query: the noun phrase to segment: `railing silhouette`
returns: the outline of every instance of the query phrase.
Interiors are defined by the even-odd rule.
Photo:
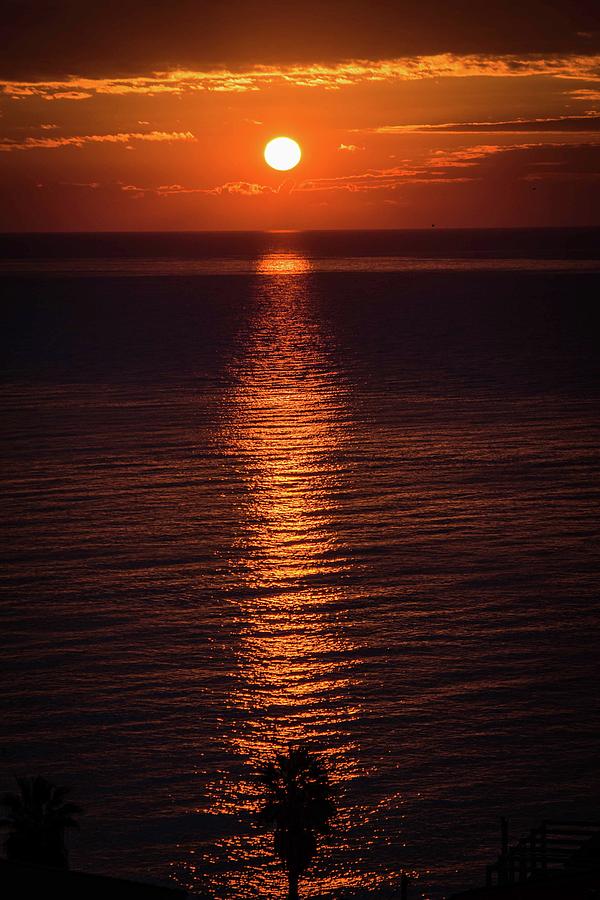
[[[585,861],[578,864],[577,855],[594,836],[600,836],[600,822],[568,822],[549,820],[544,822],[515,844],[509,846],[508,821],[505,817],[501,819],[502,838],[502,849],[495,863],[486,867],[486,886],[493,886],[495,876],[497,885],[515,884],[542,875],[551,869],[566,868],[573,872],[587,868]]]

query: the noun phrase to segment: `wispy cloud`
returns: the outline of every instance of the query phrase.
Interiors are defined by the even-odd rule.
[[[122,182],[101,184],[96,181],[85,183],[62,182],[71,187],[84,188],[95,191],[102,188],[123,192],[135,200],[150,198],[175,198],[186,195],[199,195],[207,197],[237,197],[249,200],[281,194],[371,193],[376,192],[382,197],[408,186],[423,185],[457,185],[485,181],[490,166],[494,165],[498,176],[526,182],[591,180],[596,182],[600,177],[600,140],[595,143],[568,144],[558,143],[541,145],[537,143],[525,142],[506,145],[488,144],[444,150],[432,150],[419,161],[401,160],[396,166],[330,177],[310,179],[298,182],[287,180],[275,187],[247,181],[231,181],[217,186],[198,186],[175,183],[153,186]]]
[[[600,90],[587,88],[589,89],[579,89],[567,92],[574,99],[588,102],[591,101],[595,102],[600,100]]]
[[[255,66],[247,69],[171,70],[133,77],[94,78],[73,76],[63,80],[33,81],[2,81],[0,85],[3,92],[14,99],[41,98],[48,100],[84,100],[99,94],[124,95],[180,94],[196,91],[229,92],[252,92],[283,85],[330,90],[371,82],[388,82],[437,78],[550,76],[563,79],[600,80],[600,55],[573,55],[551,56],[529,55],[518,56],[460,55],[447,53],[428,56],[418,56],[376,61],[353,60],[332,64],[302,64],[282,66]]]
[[[190,193],[199,193],[217,195],[232,195],[255,196],[271,193],[276,193],[277,191],[271,187],[255,183],[244,181],[234,181],[210,188],[186,188],[180,185],[167,185],[159,186],[156,190],[157,195],[166,196],[173,194]]]
[[[543,133],[549,134],[572,133],[595,133],[600,131],[600,114],[592,113],[581,116],[563,115],[563,116],[497,121],[458,122],[448,123],[387,125],[363,129],[353,129],[353,133],[389,135],[411,133],[448,133],[452,134],[505,133],[511,134],[524,133],[534,134]]]
[[[342,187],[348,190],[367,190],[394,187],[402,183],[415,183],[463,180],[472,180],[472,175],[466,176],[458,170],[473,167],[483,159],[501,151],[505,148],[495,144],[487,144],[448,150],[432,150],[422,162],[404,160],[392,167],[380,169],[371,169],[362,174],[315,180],[304,182],[299,186],[298,190],[320,190],[329,185]]]
[[[456,184],[481,180],[484,176],[483,166],[494,157],[516,160],[514,177],[525,180],[588,178],[597,179],[600,166],[600,142],[576,145],[525,143],[508,145],[488,144],[454,149],[432,151],[420,164],[406,161],[391,168],[371,169],[366,172],[335,177],[307,180],[296,186],[294,191],[309,192],[343,191],[351,192],[388,191],[415,184]],[[587,161],[578,160],[576,166],[566,154],[577,154],[588,153]],[[552,153],[552,158],[539,160],[539,154],[546,156]]]
[[[22,141],[6,138],[0,138],[0,152],[5,152],[46,149],[59,149],[67,147],[75,147],[80,148],[87,144],[93,144],[104,143],[129,145],[135,142],[158,142],[197,141],[195,136],[191,131],[181,132],[171,132],[154,131],[150,132],[141,132],[82,135],[63,137],[28,137]]]
[[[161,185],[154,187],[143,187],[133,184],[121,184],[120,189],[126,193],[130,193],[139,198],[149,195],[164,197],[189,194],[211,195],[215,196],[238,195],[249,197],[279,193],[278,189],[269,186],[243,181],[234,181],[211,187],[201,187],[187,186],[176,183]]]

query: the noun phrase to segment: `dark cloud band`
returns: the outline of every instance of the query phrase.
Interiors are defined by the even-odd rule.
[[[537,54],[552,53],[595,53],[600,47],[600,25],[596,2],[586,0],[530,0],[526,3],[490,0],[478,11],[470,0],[421,0],[412,3],[401,0],[307,0],[295,5],[272,0],[230,0],[226,3],[172,0],[149,3],[145,0],[94,0],[5,0],[2,19],[3,51],[0,60],[0,77],[7,79],[49,78],[75,74],[95,75],[136,74],[177,67],[239,66],[348,59],[380,59],[443,53]]]

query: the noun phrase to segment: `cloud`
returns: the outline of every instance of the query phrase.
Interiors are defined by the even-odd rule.
[[[60,182],[65,186],[93,191],[116,190],[137,201],[150,198],[165,199],[194,195],[214,198],[237,197],[249,202],[262,197],[275,197],[282,194],[314,194],[317,198],[336,193],[355,194],[371,194],[376,198],[392,200],[401,189],[420,185],[428,187],[489,183],[490,175],[496,183],[514,184],[519,182],[532,184],[587,181],[592,183],[600,181],[600,140],[595,143],[573,144],[556,143],[543,145],[525,142],[508,145],[488,144],[444,150],[431,150],[419,162],[402,160],[395,166],[332,177],[309,179],[296,183],[285,181],[276,187],[240,180],[213,186],[191,186],[179,183],[140,186],[136,183]]]
[[[456,184],[483,180],[493,160],[499,171],[510,171],[510,178],[522,180],[572,180],[583,178],[597,179],[600,168],[600,142],[576,145],[524,143],[509,145],[488,144],[449,150],[434,150],[421,163],[408,163],[384,169],[371,169],[366,172],[330,178],[313,179],[302,182],[294,189],[299,192],[319,192],[334,191],[361,192],[395,190],[406,185],[425,184]]]
[[[353,129],[354,133],[365,133],[387,135],[410,133],[444,133],[457,134],[528,133],[532,134],[543,133],[557,134],[565,132],[572,133],[595,133],[600,131],[600,114],[590,113],[582,116],[573,116],[569,115],[528,119],[516,119],[501,121],[424,124],[390,125],[363,129]]]
[[[265,194],[277,193],[277,191],[268,186],[242,181],[230,182],[213,189],[208,193],[219,194],[217,195],[237,194],[245,196],[255,196]]]
[[[153,131],[151,132],[143,132],[83,135],[64,137],[29,137],[22,141],[15,140],[8,138],[0,138],[0,152],[47,149],[58,149],[72,146],[80,148],[87,144],[105,143],[130,145],[130,143],[139,141],[152,142],[196,141],[196,137],[190,131],[182,132],[167,132]]]
[[[594,89],[579,89],[573,91],[567,92],[570,96],[577,100],[588,101],[596,101],[600,100],[600,90]]]
[[[280,192],[269,186],[243,181],[232,181],[213,187],[189,187],[177,183],[161,185],[154,187],[142,187],[132,184],[121,184],[120,189],[125,192],[130,193],[138,197],[153,195],[160,197],[189,194],[198,194],[218,196],[237,195],[249,197],[254,197],[266,194],[275,194]]]
[[[317,63],[276,66],[260,65],[241,70],[220,68],[205,70],[172,69],[134,77],[95,78],[71,76],[63,80],[29,81],[6,80],[0,82],[0,89],[12,99],[42,98],[48,100],[82,100],[98,95],[130,95],[182,94],[196,91],[219,92],[256,92],[274,87],[317,88],[335,90],[362,84],[442,78],[543,76],[567,79],[600,81],[600,55],[532,56],[514,56],[458,55],[446,53],[429,56],[406,57],[376,61],[352,60],[331,64]]]
[[[452,182],[473,180],[474,176],[457,170],[474,166],[476,162],[496,152],[500,152],[502,148],[496,145],[482,145],[477,147],[461,148],[448,152],[434,151],[422,162],[406,160],[392,167],[379,169],[370,169],[365,172],[334,177],[307,180],[299,184],[294,190],[299,192],[333,190],[341,190],[350,192],[393,189],[405,184]]]
[[[92,182],[65,182],[63,181],[58,183],[62,186],[80,188],[93,190],[97,190],[102,187],[101,183],[96,181]],[[41,184],[37,187],[44,187]]]
[[[220,196],[240,196],[250,198],[284,193],[319,194],[330,192],[360,193],[394,191],[409,185],[457,185],[482,180],[493,159],[504,159],[513,173],[509,177],[527,181],[554,180],[567,180],[582,177],[596,178],[600,165],[600,143],[579,145],[519,143],[506,146],[495,144],[485,144],[448,150],[433,150],[420,162],[405,160],[392,167],[338,176],[305,180],[291,186],[285,183],[277,188],[243,181],[228,182],[214,187],[190,187],[178,184],[143,187],[131,184],[120,184],[120,189],[138,199],[149,196],[166,197],[189,194]]]
[[[354,153],[358,151],[364,150],[365,148],[364,146],[360,146],[353,144],[347,144],[341,143],[337,149],[341,152],[345,152]]]
[[[72,90],[66,90],[43,95],[45,100],[83,100],[91,98],[93,94],[88,92]]]
[[[233,69],[247,68],[258,61],[277,65],[349,58],[374,60],[451,53],[476,53],[548,56],[596,49],[599,40],[597,6],[590,0],[529,0],[518,2],[491,0],[478,5],[469,0],[420,0],[416,2],[393,2],[386,0],[312,0],[285,4],[278,0],[236,0],[199,4],[197,0],[51,0],[5,0],[3,7],[3,43],[0,67],[3,77],[30,79],[36,75],[54,77],[57,73],[106,74],[138,74],[177,67],[203,71],[223,62]]]

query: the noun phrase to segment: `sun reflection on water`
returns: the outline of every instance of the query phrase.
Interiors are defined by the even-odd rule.
[[[310,260],[306,257],[296,253],[282,252],[273,252],[265,255],[257,260],[256,271],[258,274],[271,276],[276,275],[305,275],[311,272],[312,268]],[[288,292],[289,286],[287,286],[286,293]]]
[[[244,562],[242,599],[238,599],[240,636],[237,652],[237,680],[231,695],[230,752],[242,761],[243,773],[237,782],[225,777],[213,786],[211,810],[227,814],[257,808],[257,789],[250,775],[253,765],[292,741],[308,741],[330,759],[334,780],[342,784],[358,774],[356,749],[348,738],[343,724],[360,712],[350,689],[353,682],[353,644],[344,630],[339,575],[346,564],[331,521],[333,496],[340,479],[339,456],[347,441],[350,421],[344,389],[328,356],[328,342],[311,309],[310,261],[301,255],[275,253],[258,260],[255,298],[255,312],[239,362],[226,439],[247,488],[240,531],[239,553]],[[217,858],[222,853],[230,863],[223,875],[229,890],[275,896],[282,890],[282,876],[271,861],[270,838],[252,829],[249,835],[226,837],[212,845]],[[338,886],[346,882],[330,863],[327,873],[311,879],[312,889]]]
[[[243,606],[242,640],[239,652],[240,687],[231,700],[238,707],[253,712],[248,724],[236,734],[237,749],[253,760],[294,740],[320,738],[325,753],[328,749],[323,738],[335,724],[335,717],[353,714],[341,701],[349,676],[341,667],[347,668],[352,649],[334,614],[340,591],[330,583],[343,566],[331,520],[331,496],[338,480],[336,458],[346,438],[344,394],[328,362],[326,341],[311,312],[309,284],[310,260],[297,254],[268,254],[258,262],[257,273],[276,276],[258,284],[259,304],[251,342],[238,384],[231,434],[232,443],[246,471],[250,487],[247,534],[242,538],[247,561],[246,585],[252,589],[252,598]]]
[[[383,812],[378,806],[354,808],[344,800],[350,785],[365,776],[350,724],[362,716],[360,681],[354,662],[360,657],[345,622],[349,604],[340,587],[349,564],[339,534],[340,500],[348,474],[346,460],[352,448],[354,426],[350,399],[333,356],[333,342],[316,311],[310,260],[299,254],[277,252],[258,259],[249,325],[241,326],[240,353],[232,364],[233,385],[220,441],[228,448],[228,462],[240,476],[238,563],[241,581],[233,599],[237,612],[236,673],[223,726],[223,755],[234,762],[222,773],[212,773],[201,812],[215,816],[215,828],[221,831],[203,850],[201,863],[187,865],[187,888],[205,886],[200,873],[208,873],[208,887],[215,897],[275,897],[284,895],[284,877],[272,855],[272,837],[257,830],[251,817],[258,804],[258,787],[251,773],[257,763],[293,741],[306,741],[327,759],[338,793],[339,812],[330,844],[323,848],[302,889],[305,896],[324,896],[345,888],[373,887],[383,882],[364,861],[378,833],[372,822]],[[223,828],[223,816],[232,825]]]

